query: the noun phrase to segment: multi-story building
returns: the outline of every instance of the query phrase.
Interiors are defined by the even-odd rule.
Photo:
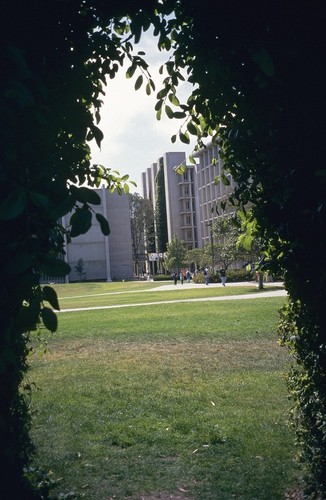
[[[151,200],[154,210],[156,205],[156,176],[162,168],[164,175],[164,189],[167,223],[168,242],[170,241],[175,233],[184,241],[188,250],[198,246],[198,241],[195,215],[196,211],[196,177],[193,166],[188,166],[187,171],[180,175],[176,172],[176,168],[182,164],[186,165],[186,157],[184,152],[167,152],[148,168],[142,175],[142,196]]]
[[[210,143],[193,155],[197,159],[196,166],[197,190],[196,195],[198,199],[196,217],[198,229],[199,245],[200,248],[211,241],[211,228],[216,220],[221,214],[230,212],[230,208],[227,203],[229,196],[234,192],[235,183],[230,173],[223,174],[227,179],[229,184],[227,186],[222,180],[222,174],[223,164],[220,158],[219,151],[219,145]],[[224,202],[226,205],[225,209],[221,208]]]
[[[201,248],[212,240],[212,225],[221,212],[221,203],[225,202],[234,190],[235,184],[231,174],[225,174],[230,184],[226,185],[221,181],[223,165],[219,155],[218,145],[209,144],[194,154],[196,165],[187,166],[187,170],[181,175],[176,173],[176,169],[181,163],[186,164],[186,157],[184,152],[166,153],[144,172],[142,178],[142,196],[151,200],[155,211],[155,178],[160,168],[164,169],[164,179],[167,223],[168,229],[168,238],[170,242],[174,234],[184,241],[187,249]]]

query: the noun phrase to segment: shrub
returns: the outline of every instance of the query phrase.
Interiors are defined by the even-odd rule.
[[[245,269],[228,269],[227,272],[227,282],[239,282],[252,281],[255,279],[254,278],[251,272]]]
[[[195,273],[192,278],[192,281],[195,283],[200,284],[205,282],[204,279],[204,274],[202,272],[198,272],[195,276]]]
[[[251,272],[244,269],[228,269],[227,272],[227,282],[231,283],[234,282],[238,282],[253,281],[254,279]],[[203,272],[199,272],[193,276],[193,282],[199,284],[205,282]],[[220,283],[220,275],[218,271],[214,274],[210,273],[209,279],[210,283]]]
[[[159,275],[154,275],[153,277],[153,281],[171,281],[172,279],[171,275],[169,273],[168,275],[158,274]]]

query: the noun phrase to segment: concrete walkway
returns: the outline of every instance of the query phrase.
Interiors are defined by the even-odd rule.
[[[264,290],[255,293],[234,295],[188,299],[168,300],[152,302],[129,304],[122,304],[116,305],[88,307],[67,309],[61,309],[58,313],[97,310],[112,309],[130,307],[138,307],[178,302],[179,303],[218,301],[237,300],[247,300],[272,297],[286,296],[287,292],[282,287],[282,283],[269,283],[264,285]],[[221,284],[211,284],[207,285],[203,284],[186,283],[182,286],[179,282],[176,286],[172,283],[167,285],[159,286],[145,291],[149,292],[157,290],[161,291],[180,290],[184,290],[188,288],[204,288],[208,286],[212,288],[218,288],[222,286]],[[229,286],[247,286],[255,289],[255,284],[251,282],[249,283],[230,283]],[[275,286],[280,288],[277,290],[268,290],[268,288],[275,288]]]
[[[221,283],[210,283],[209,285],[201,284],[197,284],[192,282],[188,283],[185,280],[183,285],[180,284],[180,281],[178,281],[176,286],[172,281],[170,282],[163,282],[168,284],[161,285],[156,288],[152,288],[147,291],[158,290],[165,291],[181,289],[180,290],[191,288],[204,288],[208,287],[213,288],[220,288],[222,287]],[[256,288],[256,282],[233,282],[231,283],[226,283],[226,287],[242,287],[247,286],[252,288]],[[279,292],[283,289],[283,282],[269,282],[264,284],[264,290],[268,291],[269,288],[273,288],[277,287],[280,288]]]

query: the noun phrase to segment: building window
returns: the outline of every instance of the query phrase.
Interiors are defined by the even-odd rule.
[[[186,223],[187,225],[191,225],[191,216],[189,215],[187,216],[186,217]]]
[[[189,211],[190,209],[190,202],[188,201],[186,201],[185,206],[186,211]]]

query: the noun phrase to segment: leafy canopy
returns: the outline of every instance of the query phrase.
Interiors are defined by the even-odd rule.
[[[324,299],[326,288],[326,241],[324,237],[326,176],[322,131],[324,127],[325,62],[319,49],[325,45],[325,10],[322,2],[217,2],[213,0],[124,0],[108,2],[104,0],[33,1],[13,0],[2,9],[2,20],[0,60],[3,70],[0,85],[0,214],[1,234],[6,236],[1,245],[1,317],[3,326],[0,342],[0,399],[4,408],[0,428],[0,449],[7,450],[1,472],[2,494],[8,498],[27,498],[19,489],[30,451],[26,436],[28,420],[24,403],[19,390],[26,364],[27,349],[25,332],[35,327],[41,319],[51,331],[57,327],[51,307],[59,305],[53,294],[39,286],[41,273],[64,277],[70,269],[59,257],[64,251],[65,239],[87,232],[95,215],[107,235],[110,226],[96,213],[97,200],[90,188],[104,181],[110,189],[128,192],[129,180],[108,167],[92,164],[88,142],[93,139],[100,145],[103,135],[99,124],[104,87],[127,59],[130,63],[127,74],[138,90],[144,85],[147,93],[157,92],[156,115],[180,118],[182,124],[177,134],[183,143],[188,144],[191,136],[196,137],[200,148],[206,140],[217,141],[225,165],[239,185],[232,199],[238,209],[251,203],[257,231],[270,254],[273,268],[284,270],[285,282],[290,298],[288,310],[284,311],[282,329],[284,342],[295,352],[300,368],[291,378],[292,393],[297,403],[295,411],[299,440],[310,468],[312,489],[323,497],[326,491],[325,425],[326,405],[326,321]],[[164,75],[163,87],[156,90],[143,54],[133,52],[133,46],[152,24],[160,50],[171,50],[168,61],[161,70]],[[195,89],[185,103],[177,95],[178,83],[183,80],[184,71]],[[60,225],[60,218],[73,210],[69,228]]]

